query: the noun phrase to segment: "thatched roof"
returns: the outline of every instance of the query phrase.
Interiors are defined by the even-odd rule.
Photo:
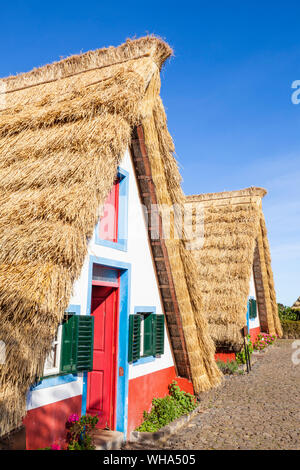
[[[195,239],[191,238],[191,246],[197,265],[203,304],[201,312],[208,318],[211,334],[218,348],[230,348],[238,352],[242,343],[241,329],[246,323],[246,314],[251,274],[254,266],[255,281],[260,314],[260,319],[263,330],[272,333],[282,334],[280,323],[278,317],[276,299],[268,240],[262,208],[262,199],[267,192],[261,188],[248,188],[244,190],[210,194],[203,194],[185,197],[190,214],[187,224],[195,230],[195,213],[196,207],[204,223],[203,229]],[[190,212],[193,206],[194,213]]]
[[[74,282],[80,274],[87,251],[87,245],[98,219],[99,207],[104,201],[112,185],[120,162],[126,149],[130,146],[134,128],[142,124],[157,199],[160,204],[184,203],[184,198],[180,185],[180,176],[173,156],[174,146],[166,126],[166,118],[160,96],[160,68],[173,51],[166,43],[154,37],[146,37],[138,40],[128,41],[119,47],[92,51],[66,59],[2,81],[6,89],[5,97],[1,96],[0,125],[0,202],[1,206],[0,245],[0,300],[1,312],[0,339],[5,341],[7,359],[0,372],[0,435],[18,425],[25,412],[25,398],[29,387],[37,376],[41,376],[44,362],[59,323],[68,304]],[[200,300],[193,257],[184,250],[184,240],[166,240],[166,244],[184,333],[190,372],[196,391],[207,389],[220,382],[220,374],[214,362],[214,345],[208,333],[207,323],[200,311]],[[172,340],[176,343],[176,329]]]
[[[300,312],[300,296],[293,305],[292,308],[294,310],[299,310]]]

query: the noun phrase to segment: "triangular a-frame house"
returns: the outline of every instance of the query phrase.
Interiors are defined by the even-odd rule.
[[[208,320],[211,334],[218,351],[233,354],[241,349],[243,343],[242,328],[248,324],[251,336],[254,341],[259,331],[282,336],[282,330],[278,314],[268,238],[262,207],[262,199],[266,193],[265,189],[252,187],[238,191],[195,195],[186,197],[187,226],[189,227],[190,247],[197,265],[198,275],[198,283],[202,300],[201,312]],[[198,232],[196,228],[196,219],[198,219]]]
[[[114,47],[92,51],[1,80],[0,147],[1,262],[0,267],[0,340],[5,344],[6,356],[0,368],[0,436],[20,425],[27,411],[28,449],[52,444],[34,439],[39,436],[56,439],[65,423],[51,421],[59,405],[68,412],[101,411],[101,423],[126,434],[141,422],[143,409],[149,408],[155,389],[157,396],[167,393],[167,383],[176,377],[188,389],[197,393],[220,383],[220,374],[214,360],[215,347],[208,332],[207,321],[201,310],[200,290],[193,255],[185,249],[185,239],[162,237],[160,206],[182,205],[184,201],[177,164],[173,156],[174,146],[167,129],[165,112],[160,97],[160,70],[172,51],[165,42],[154,37],[146,37]],[[131,228],[137,220],[144,235],[142,248],[135,243]],[[110,311],[119,313],[111,323],[103,326],[102,309],[103,304]],[[104,348],[101,334],[105,327],[115,341]],[[109,367],[110,383],[103,379],[102,361]],[[103,387],[110,391],[111,402],[102,404]],[[136,201],[138,214],[143,209],[144,219],[134,216],[130,206]],[[154,313],[163,315],[167,328],[165,338],[160,320]],[[110,234],[106,233],[99,216],[106,218]],[[112,353],[104,359],[98,359],[106,347]],[[48,374],[45,379],[45,360]]]
[[[293,305],[292,308],[294,310],[300,311],[300,296]]]

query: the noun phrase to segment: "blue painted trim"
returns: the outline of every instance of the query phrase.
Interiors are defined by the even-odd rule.
[[[87,395],[87,380],[88,374],[86,370],[84,373],[83,371],[83,384],[82,401],[81,414],[82,416],[86,414]]]
[[[119,197],[118,220],[118,233],[117,237],[118,241],[114,242],[107,240],[102,240],[99,236],[99,221],[95,229],[95,244],[123,251],[127,251],[128,229],[128,202],[129,180],[129,173],[125,170],[119,167],[118,170],[118,177],[120,178],[119,189]]]
[[[92,280],[93,264],[99,264],[103,266],[115,268],[120,271],[119,306],[119,321],[118,344],[118,359],[117,370],[122,367],[125,375],[117,377],[117,392],[116,415],[116,430],[124,433],[124,438],[126,439],[128,419],[128,385],[129,375],[128,352],[129,317],[130,299],[131,273],[131,264],[123,262],[95,256],[89,256],[88,281],[87,314],[91,315]],[[82,414],[86,414],[87,384],[87,374],[84,375],[82,405]]]
[[[155,356],[148,356],[146,357],[142,357],[136,361],[131,364],[134,366],[138,366],[144,364],[150,363],[155,361]]]
[[[81,313],[81,307],[80,305],[70,304],[66,310],[65,311],[69,313],[75,313],[76,315],[80,315]]]
[[[43,379],[38,385],[30,387],[30,391],[34,391],[46,388],[69,383],[76,381],[77,381],[77,374],[68,374],[66,375],[62,375],[50,376]]]
[[[154,306],[135,306],[134,309],[134,314],[145,313],[151,313],[156,314],[156,307]],[[142,357],[136,361],[131,364],[134,366],[136,366],[153,362],[157,359],[156,358],[155,356],[145,356],[147,357]]]
[[[134,309],[134,314],[141,313],[151,313],[156,314],[156,307],[154,306],[135,306]]]

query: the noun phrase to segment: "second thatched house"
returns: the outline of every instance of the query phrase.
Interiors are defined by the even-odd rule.
[[[144,410],[149,410],[153,397],[166,395],[171,380],[177,379],[185,390],[196,392],[209,389],[220,382],[220,374],[214,360],[215,348],[208,331],[208,323],[201,309],[199,282],[193,257],[185,248],[185,239],[162,237],[161,207],[184,204],[172,139],[168,133],[165,113],[160,97],[160,70],[172,51],[166,43],[153,36],[125,42],[121,47],[91,51],[1,81],[0,138],[0,310],[0,341],[5,344],[6,357],[0,366],[0,436],[20,425],[25,416],[27,448],[43,447],[64,438],[65,422],[70,414],[100,414],[99,427],[121,431],[124,437],[142,421]]]
[[[282,330],[278,315],[268,239],[264,216],[262,209],[262,199],[266,193],[265,189],[257,188],[249,188],[243,190],[209,194],[203,194],[186,197],[187,214],[187,224],[191,241],[190,248],[197,264],[199,285],[203,303],[201,311],[206,317],[209,323],[211,333],[221,358],[223,353],[227,359],[240,349],[243,342],[241,330],[247,324],[253,341],[261,331],[282,336]]]
[[[291,309],[292,307],[292,309],[296,315],[296,318],[299,322],[300,318],[300,296],[292,306]]]

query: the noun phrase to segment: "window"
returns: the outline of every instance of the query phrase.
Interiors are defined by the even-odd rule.
[[[136,313],[129,316],[129,362],[135,362],[142,358],[152,357],[150,356],[159,357],[164,353],[164,315],[156,315],[155,313],[139,311]]]
[[[94,322],[94,318],[88,315],[67,315],[62,324],[58,326],[57,336],[53,342],[52,349],[45,362],[44,371],[44,377],[52,375],[75,373],[82,371],[92,370],[93,362],[93,344]]]
[[[106,200],[104,204],[104,208],[103,215],[100,220],[99,227],[99,235],[100,239],[110,241],[116,243],[118,239],[118,225],[119,203],[119,187],[120,179],[118,178],[114,183],[113,187]]]
[[[153,322],[155,321],[154,316],[153,314],[147,313],[140,313],[141,319],[141,326],[140,330],[141,340],[141,347],[140,349],[141,357],[147,357],[153,355]]]
[[[127,221],[128,217],[128,184],[129,174],[124,170],[119,168],[117,178],[103,206],[103,213],[96,228],[95,237],[95,242],[97,244],[125,251],[127,250],[127,239],[128,225]]]
[[[119,287],[119,271],[116,269],[105,267],[99,264],[94,263],[93,265],[92,272],[92,281],[93,285],[109,286],[114,287]]]
[[[255,319],[257,316],[257,303],[255,299],[254,298],[250,298],[249,301],[249,318],[251,319]]]
[[[59,325],[56,337],[52,344],[52,348],[51,351],[46,359],[44,367],[44,374],[43,372],[44,377],[51,375],[55,375],[59,373],[60,369],[60,365],[61,345],[62,329],[62,325]]]

